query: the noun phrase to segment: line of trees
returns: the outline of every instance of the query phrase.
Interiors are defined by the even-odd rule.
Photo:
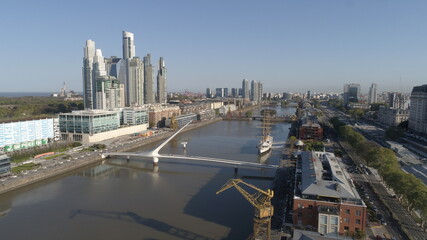
[[[0,98],[0,120],[14,120],[31,118],[38,117],[46,117],[54,115],[63,112],[70,112],[73,110],[80,110],[84,109],[83,101],[64,101],[63,99],[50,97],[22,97],[20,98]]]
[[[389,149],[381,147],[374,143],[365,139],[364,136],[357,132],[350,126],[345,124],[335,117],[330,119],[331,123],[337,131],[339,135],[349,142],[350,145],[357,150],[358,154],[366,161],[367,165],[378,170],[385,183],[393,189],[397,195],[398,199],[406,205],[409,211],[416,210],[420,212],[422,220],[422,226],[424,227],[427,222],[427,186],[413,175],[407,173],[402,170],[393,151]]]

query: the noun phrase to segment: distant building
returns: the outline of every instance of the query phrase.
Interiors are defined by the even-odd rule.
[[[388,107],[394,109],[408,109],[409,105],[409,101],[408,97],[401,93],[395,92],[389,92],[388,94],[387,103]]]
[[[189,122],[196,121],[197,121],[197,114],[191,113],[193,114],[188,114],[176,116],[174,118],[175,122],[176,121],[178,129],[179,128],[180,128]],[[165,126],[167,127],[171,127],[172,123],[172,118],[168,118],[167,120],[166,118]]]
[[[206,98],[212,98],[212,90],[209,88],[207,88],[206,91]]]
[[[381,106],[378,111],[377,114],[377,120],[382,123],[388,126],[397,126],[404,121],[408,120],[409,118],[409,110],[401,109],[396,109],[388,108],[384,106]]]
[[[258,103],[260,102],[259,84],[257,81],[253,80],[251,82],[251,98],[250,100],[255,102]]]
[[[147,54],[144,58],[143,63],[144,61],[144,103],[147,104],[151,104],[155,103],[154,92],[154,67],[151,63],[151,54]]]
[[[293,221],[296,228],[304,228],[308,230],[316,231],[325,235],[342,235],[347,232],[360,230],[364,231],[367,224],[367,208],[354,186],[348,174],[345,169],[341,167],[340,159],[335,157],[334,153],[305,151],[298,156],[297,160],[295,177],[296,178],[293,209]]]
[[[370,89],[369,87],[368,103],[370,104],[377,103],[377,84],[373,83],[372,83]]]
[[[159,68],[157,78],[157,103],[163,104],[167,102],[167,94],[166,90],[167,78],[167,70],[165,66],[165,63],[162,57],[161,57],[159,61]]]
[[[360,97],[360,84],[359,84],[349,83],[351,84],[346,84],[344,85],[343,100],[344,105],[346,105],[350,103],[351,102],[358,102]]]
[[[311,90],[307,91],[307,99],[311,99],[312,95],[311,97],[311,91],[309,91]]]
[[[231,91],[231,95],[233,98],[237,98],[238,96],[238,89],[236,88],[232,88]]]
[[[11,168],[10,158],[5,154],[0,154],[0,175],[5,174],[9,172],[10,172]]]
[[[409,121],[409,129],[422,134],[427,135],[427,84],[420,86],[415,86],[412,91],[410,99],[411,103]]]
[[[292,94],[287,92],[284,92],[282,98],[283,99],[287,100],[291,100],[292,98]]]
[[[250,99],[249,90],[250,92],[249,87],[249,81],[247,79],[243,79],[242,84],[242,98],[248,100]]]
[[[229,112],[233,112],[237,110],[237,106],[233,104],[228,104],[230,105],[225,105],[219,108],[219,114],[221,115],[225,115],[229,113]]]
[[[149,108],[149,125],[152,126],[156,126],[163,120],[170,118],[170,117],[180,115],[180,108],[179,106],[169,105],[159,105],[155,104],[157,105],[151,105]]]
[[[223,98],[225,97],[224,88],[216,88],[216,92],[215,97],[219,98]]]

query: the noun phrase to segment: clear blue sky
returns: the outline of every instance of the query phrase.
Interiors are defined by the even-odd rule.
[[[151,52],[155,65],[160,56],[164,56],[168,70],[168,91],[205,91],[206,87],[241,87],[242,78],[263,82],[265,91],[277,92],[292,91],[341,92],[345,83],[361,83],[362,92],[367,92],[370,84],[376,82],[380,91],[399,91],[410,92],[413,86],[427,83],[427,0],[398,1],[394,0],[282,0],[275,1],[229,0],[181,0],[89,1],[65,0],[41,1],[3,1],[0,9],[1,35],[1,82],[0,92],[15,91],[59,91],[64,80],[70,90],[82,91],[82,60],[85,41],[90,38],[96,42],[96,47],[102,49],[104,56],[122,56],[121,30],[135,33],[136,55],[141,57]]]

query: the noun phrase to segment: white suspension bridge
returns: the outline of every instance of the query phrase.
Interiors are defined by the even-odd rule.
[[[151,151],[137,153],[135,152],[111,152],[103,153],[102,156],[104,158],[112,156],[125,156],[129,159],[131,157],[136,157],[141,158],[152,159],[154,166],[157,166],[160,158],[175,159],[180,159],[186,161],[194,161],[208,163],[215,163],[235,167],[235,168],[242,167],[250,167],[268,169],[277,169],[279,165],[271,165],[260,163],[248,162],[233,160],[226,159],[205,157],[197,156],[181,155],[165,154],[160,154],[159,151],[171,140],[177,135],[186,127],[192,122],[188,122],[184,126],[157,147]]]

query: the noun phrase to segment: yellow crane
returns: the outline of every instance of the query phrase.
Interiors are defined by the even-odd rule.
[[[265,191],[245,182],[240,179],[231,179],[225,183],[220,190],[215,193],[218,194],[232,187],[235,187],[250,203],[254,208],[255,211],[253,220],[254,222],[253,235],[254,239],[270,240],[271,219],[274,209],[271,203],[271,199],[274,195],[274,191],[269,189]],[[255,190],[255,193],[251,194],[242,188],[239,184],[245,185]]]

